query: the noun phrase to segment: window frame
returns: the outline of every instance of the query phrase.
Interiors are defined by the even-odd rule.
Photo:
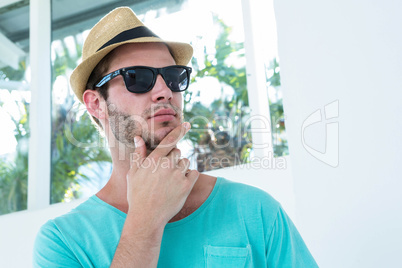
[[[30,84],[31,92],[30,117],[30,133],[28,167],[28,199],[27,210],[33,210],[49,207],[50,203],[51,149],[51,60],[50,56],[51,46],[51,0],[30,0],[30,54],[31,80]]]

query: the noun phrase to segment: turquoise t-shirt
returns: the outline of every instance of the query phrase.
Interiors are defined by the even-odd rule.
[[[265,192],[257,188],[234,182],[218,177],[213,190],[207,200],[192,214],[181,220],[167,224],[164,230],[159,258],[158,267],[281,267],[318,267],[294,225],[278,202]],[[120,239],[120,235],[126,218],[126,214],[101,200],[94,195],[69,213],[49,221],[43,225],[38,234],[35,243],[33,259],[34,267],[109,267]]]

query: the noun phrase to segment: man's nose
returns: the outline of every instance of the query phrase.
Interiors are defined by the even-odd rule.
[[[167,86],[164,80],[160,74],[158,74],[157,79],[153,88],[151,91],[152,95],[152,100],[155,102],[160,102],[169,101],[171,100],[173,96],[172,92]]]

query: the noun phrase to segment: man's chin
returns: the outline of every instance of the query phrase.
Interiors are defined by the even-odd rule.
[[[154,137],[161,142],[173,129],[175,129],[176,126],[169,125],[160,128],[154,132]]]
[[[148,135],[145,135],[149,137],[147,147],[151,150],[155,149],[170,132],[180,125],[180,120],[171,120],[173,121],[169,121],[161,122],[152,126],[151,125],[148,131]]]

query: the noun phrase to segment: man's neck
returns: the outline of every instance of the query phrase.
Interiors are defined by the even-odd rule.
[[[126,213],[127,213],[128,209],[127,194],[127,185],[126,176],[129,169],[117,169],[113,166],[113,170],[109,180],[105,186],[97,193],[97,197],[109,204]]]

